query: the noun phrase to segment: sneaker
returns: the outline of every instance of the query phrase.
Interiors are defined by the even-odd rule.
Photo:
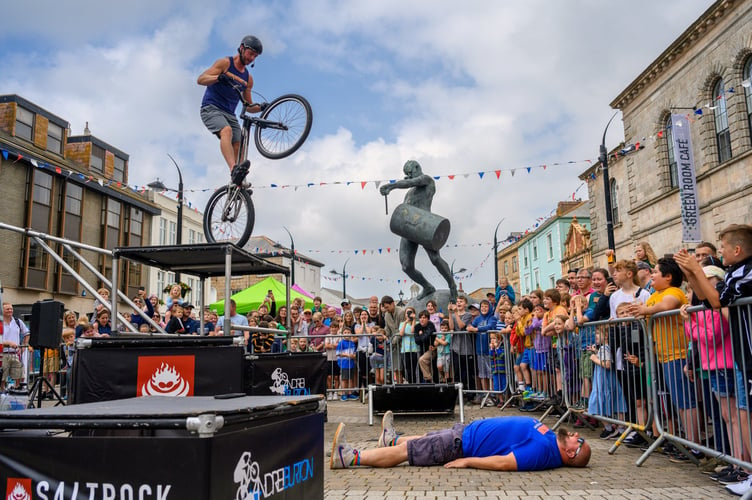
[[[725,489],[731,493],[740,496],[744,495],[752,489],[752,478],[748,478],[744,480],[736,483],[726,485]]]
[[[600,433],[599,438],[602,439],[609,439],[612,435],[614,433],[614,429],[607,429],[603,428],[605,429]]]
[[[343,394],[340,398],[341,401],[348,401],[348,396],[345,394]]]
[[[250,165],[250,160],[245,160],[245,161],[237,165],[232,169],[231,174],[231,179],[233,183],[238,186],[242,186],[244,180],[248,173]]]
[[[735,468],[734,470],[725,475],[718,477],[717,481],[721,484],[727,485],[740,482],[748,479],[749,475],[745,472],[738,468]]]
[[[629,447],[639,447],[648,443],[643,436],[639,432],[633,431],[623,442],[623,444]]]
[[[582,428],[586,427],[586,426],[583,420],[579,417],[578,417],[573,425],[574,428]]]
[[[394,426],[394,417],[392,411],[387,411],[382,418],[382,431],[379,437],[377,446],[380,448],[394,445],[394,441],[398,436]]]
[[[335,433],[332,446],[332,450],[330,460],[330,469],[341,469],[350,467],[355,455],[355,451],[352,446],[347,443],[345,436],[345,423],[340,423]]]
[[[736,468],[732,465],[728,465],[720,469],[712,471],[708,473],[710,479],[717,482],[719,478],[728,474]]]
[[[359,397],[358,393],[352,393],[347,396],[348,401],[349,400],[358,400],[359,398]]]

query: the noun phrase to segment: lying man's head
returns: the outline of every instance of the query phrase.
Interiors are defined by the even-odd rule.
[[[580,437],[579,432],[570,432],[563,428],[559,428],[557,432],[557,443],[562,454],[563,465],[573,467],[584,467],[588,465],[591,455],[591,448],[584,438]]]

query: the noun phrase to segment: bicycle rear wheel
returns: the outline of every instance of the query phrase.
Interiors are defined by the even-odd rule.
[[[271,159],[279,159],[284,158],[297,151],[307,138],[312,124],[312,112],[311,107],[307,100],[301,96],[294,94],[286,94],[272,101],[256,123],[256,128],[254,134],[254,139],[257,150],[265,157]]]
[[[255,221],[255,212],[250,192],[246,190],[233,185],[227,185],[218,189],[209,199],[204,215],[203,224],[205,237],[209,243],[222,242],[229,242],[241,247],[247,242],[251,235]]]

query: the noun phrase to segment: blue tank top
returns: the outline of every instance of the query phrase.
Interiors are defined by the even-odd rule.
[[[237,92],[224,83],[210,85],[206,88],[201,105],[202,108],[208,105],[213,105],[222,110],[230,114],[234,114],[240,99]],[[231,56],[228,56],[230,63],[229,72],[241,78],[247,82],[250,77],[249,71],[245,67],[242,72],[237,70],[234,64]]]

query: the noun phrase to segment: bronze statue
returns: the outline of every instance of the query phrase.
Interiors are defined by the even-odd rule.
[[[423,287],[422,293],[418,296],[418,300],[424,299],[436,291],[421,272],[415,268],[415,258],[419,246],[423,247],[427,253],[431,262],[446,280],[449,287],[451,300],[457,298],[457,288],[447,262],[441,257],[439,250],[446,243],[450,230],[450,221],[431,212],[432,200],[436,190],[434,179],[423,173],[418,161],[410,160],[404,166],[405,179],[380,186],[380,193],[385,196],[393,189],[408,189],[403,202],[395,209],[390,222],[390,230],[401,237],[399,254],[402,270],[414,281]]]

